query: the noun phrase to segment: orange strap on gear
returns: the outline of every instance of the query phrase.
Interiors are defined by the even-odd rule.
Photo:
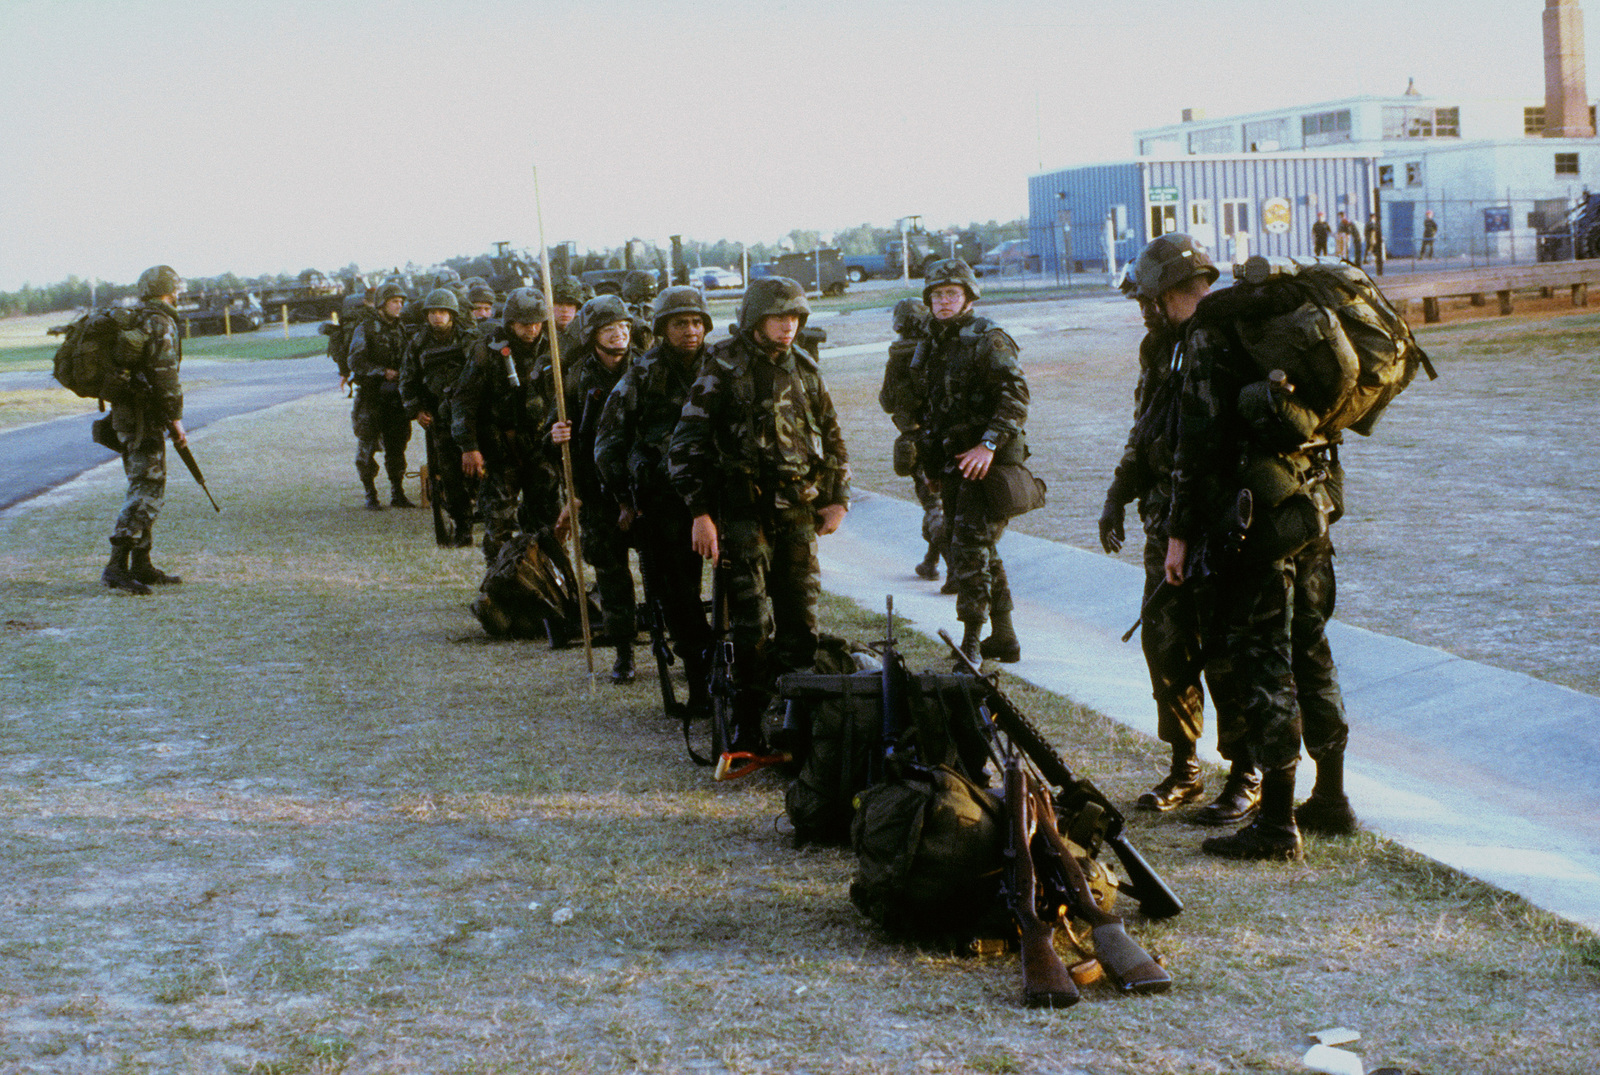
[[[722,781],[738,779],[770,766],[791,761],[792,755],[785,753],[762,755],[747,751],[721,753],[716,764],[713,775],[715,780]]]

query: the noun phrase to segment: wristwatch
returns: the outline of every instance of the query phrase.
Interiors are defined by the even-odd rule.
[[[991,438],[985,438],[980,444],[991,452],[997,451],[997,443]]]

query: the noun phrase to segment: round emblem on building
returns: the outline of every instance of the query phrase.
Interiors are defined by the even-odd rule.
[[[1292,217],[1290,200],[1280,197],[1265,200],[1262,204],[1262,224],[1265,231],[1274,234],[1283,234],[1290,230]]]

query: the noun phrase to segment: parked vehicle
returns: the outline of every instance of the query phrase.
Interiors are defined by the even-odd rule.
[[[1016,239],[1002,242],[985,253],[982,259],[974,268],[978,275],[1003,275],[1038,271],[1041,259],[1029,252],[1027,240]]]
[[[783,254],[771,263],[767,274],[792,278],[808,291],[815,291],[828,295],[843,294],[849,283],[843,258],[837,249],[829,248],[811,252]],[[752,277],[758,275],[752,266]]]
[[[705,266],[691,271],[690,283],[700,286],[708,290],[723,288],[740,288],[744,286],[743,276],[735,271],[715,266]]]

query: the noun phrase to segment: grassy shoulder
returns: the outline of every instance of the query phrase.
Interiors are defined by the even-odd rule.
[[[1311,842],[1303,865],[1241,867],[1198,855],[1199,832],[1175,818],[1132,815],[1132,839],[1188,903],[1177,920],[1129,924],[1178,979],[1172,994],[1132,1001],[1096,991],[1067,1013],[1022,1010],[1015,957],[963,960],[889,944],[852,910],[846,895],[853,863],[843,850],[790,848],[775,830],[783,788],[774,776],[719,787],[687,761],[677,728],[662,721],[650,671],[627,688],[589,682],[580,652],[487,641],[466,609],[482,569],[476,550],[436,550],[423,511],[366,513],[350,468],[347,404],[326,394],[203,431],[209,480],[225,510],[217,516],[179,472],[157,531],[156,560],[188,581],[146,599],[110,593],[96,583],[123,483],[114,466],[0,517],[1,656],[0,849],[11,882],[0,910],[0,999],[12,1031],[0,1043],[0,1067],[36,1071],[506,1072],[551,1071],[1221,1073],[1297,1071],[1307,1032],[1340,1023],[1360,1029],[1366,1063],[1447,1072],[1587,1072],[1600,1038],[1593,1002],[1600,952],[1594,937],[1373,837]],[[1083,772],[1125,805],[1161,771],[1161,748],[1070,702],[1013,682],[1013,695]],[[822,611],[830,629],[865,640],[882,632],[878,615],[830,598]],[[936,647],[920,637],[905,646],[912,667],[944,665]]]

